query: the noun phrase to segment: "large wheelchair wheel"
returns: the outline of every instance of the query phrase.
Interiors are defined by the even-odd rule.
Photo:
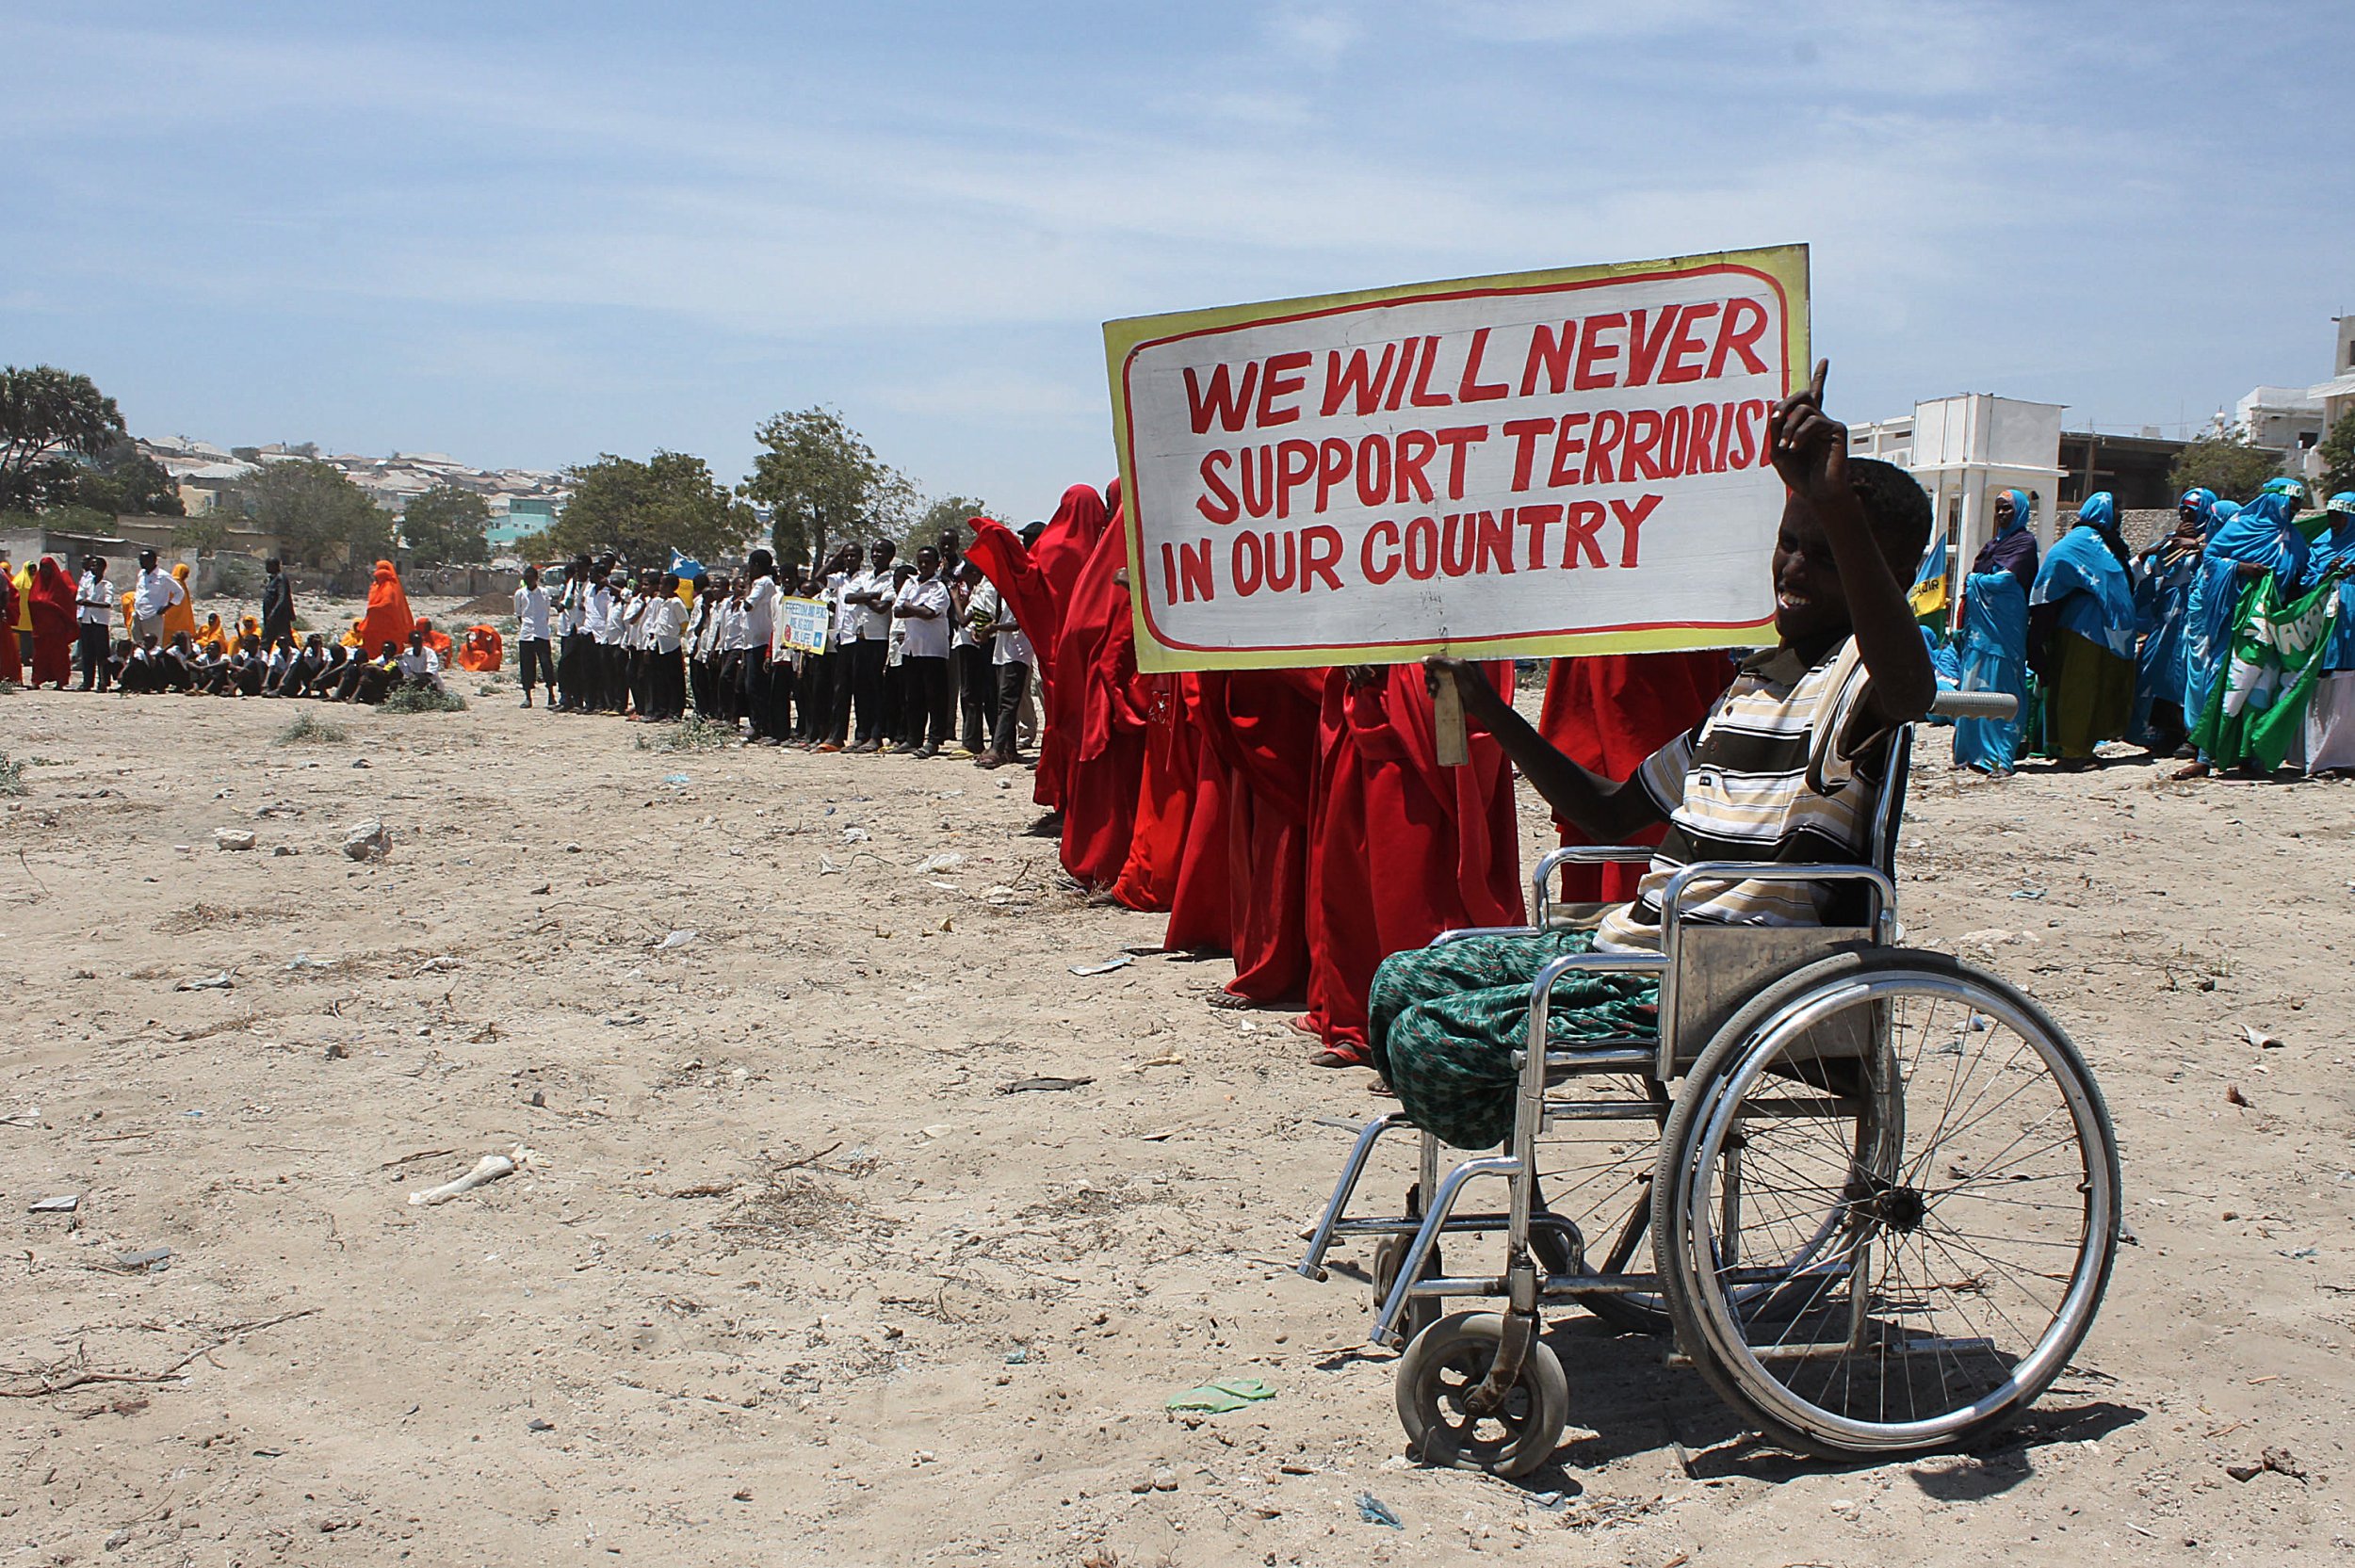
[[[1768,988],[1730,1019],[1696,1062],[1664,1133],[1652,1215],[1657,1260],[1680,1340],[1710,1385],[1770,1438],[1795,1449],[1830,1456],[1884,1456],[1966,1445],[2014,1421],[2063,1369],[2093,1322],[2113,1264],[2119,1229],[2119,1165],[2106,1108],[2076,1048],[2042,1009],[2007,983],[1933,952],[1879,948],[1843,954],[1808,966]]]

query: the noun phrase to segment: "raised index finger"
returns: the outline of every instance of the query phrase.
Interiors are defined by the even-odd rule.
[[[1809,399],[1821,408],[1828,368],[1828,361],[1826,357],[1817,362],[1808,392]]]

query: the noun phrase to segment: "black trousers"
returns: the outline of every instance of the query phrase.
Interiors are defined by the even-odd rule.
[[[683,717],[686,704],[685,666],[682,651],[674,649],[669,651],[652,650],[645,651],[646,681],[651,704],[646,716],[664,721],[674,721]]]
[[[802,739],[815,743],[829,738],[831,733],[836,682],[836,654],[804,654],[798,687],[798,723],[796,734]]]
[[[109,687],[107,628],[102,624],[81,624],[78,629],[76,652],[82,670],[81,689],[105,691]]]
[[[883,639],[862,639],[847,647],[851,675],[852,699],[855,706],[857,740],[861,743],[887,738],[883,727],[883,679],[887,655],[887,642]]]
[[[745,651],[742,657],[739,691],[743,713],[749,720],[752,738],[764,738],[770,734],[766,727],[770,718],[773,685],[768,648],[754,648]]]
[[[1031,670],[1027,663],[1010,662],[997,667],[999,682],[997,708],[991,750],[1000,756],[1010,758],[1017,754],[1018,725],[1024,698],[1029,688]]]
[[[987,748],[996,709],[997,679],[991,661],[991,650],[985,645],[969,645],[953,649],[950,657],[957,684],[957,695],[962,719],[961,742],[966,749],[978,754]]]
[[[600,656],[603,672],[603,706],[609,711],[619,713],[626,711],[630,697],[629,683],[628,651],[619,643],[600,644]]]
[[[654,705],[651,679],[652,666],[647,650],[630,648],[624,651],[624,663],[627,707],[634,707],[642,716],[650,713]]]
[[[949,658],[945,656],[906,656],[901,663],[905,737],[914,746],[937,750],[947,747],[952,738]]]
[[[544,639],[528,639],[518,642],[518,666],[522,687],[528,695],[535,686],[535,671],[553,697],[557,685],[556,670],[551,655],[550,640]]]

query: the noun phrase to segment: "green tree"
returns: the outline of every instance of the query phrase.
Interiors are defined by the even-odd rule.
[[[101,394],[89,378],[46,365],[0,368],[0,510],[33,511],[48,505],[73,502],[82,470],[75,458],[93,458],[124,434],[124,423],[115,400]]]
[[[186,509],[174,481],[163,467],[144,455],[129,436],[119,436],[90,457],[88,465],[77,474],[73,499],[77,504],[114,516],[185,516]]]
[[[903,477],[878,459],[868,444],[833,411],[820,406],[772,416],[755,428],[755,436],[762,448],[739,493],[771,508],[771,538],[781,560],[821,561],[832,543],[860,529],[897,540],[904,534],[914,512],[915,490]]]
[[[2207,488],[2225,499],[2245,502],[2282,471],[2281,453],[2252,443],[2245,431],[2235,428],[2222,433],[2200,438],[2183,448],[2170,471],[2170,482],[2177,493],[2194,488]]]
[[[2345,492],[2355,491],[2355,411],[2350,411],[2333,423],[2322,438],[2316,450],[2325,469],[2318,487],[2325,497]]]
[[[219,512],[190,517],[173,527],[171,538],[174,544],[205,555],[213,554],[227,541],[228,531],[226,521]]]
[[[632,562],[660,564],[673,549],[698,559],[713,559],[739,547],[757,525],[750,509],[714,480],[704,460],[691,455],[659,450],[645,463],[606,453],[595,462],[570,468],[565,475],[573,493],[547,537],[556,553],[569,556],[614,550]]]
[[[402,514],[401,530],[410,557],[419,563],[430,565],[482,563],[490,559],[487,537],[490,516],[488,505],[479,494],[445,480],[408,503]]]
[[[391,518],[338,469],[317,460],[294,459],[267,463],[222,493],[219,509],[248,519],[255,528],[277,537],[284,558],[311,567],[326,566],[338,558],[365,561],[380,558],[389,546]]]
[[[901,542],[903,552],[911,554],[918,547],[935,543],[943,534],[953,533],[961,545],[970,542],[970,531],[966,525],[972,517],[995,515],[986,502],[972,497],[950,495],[934,499],[928,503],[910,529],[907,538]]]

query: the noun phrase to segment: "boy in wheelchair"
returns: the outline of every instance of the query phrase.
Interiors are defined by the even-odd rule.
[[[1849,458],[1847,429],[1822,412],[1825,364],[1810,384],[1772,411],[1767,439],[1788,493],[1772,561],[1778,643],[1746,659],[1729,690],[1700,725],[1665,746],[1626,780],[1601,779],[1554,750],[1469,662],[1439,656],[1428,661],[1431,681],[1454,680],[1469,716],[1484,724],[1557,815],[1597,843],[1615,843],[1665,819],[1666,832],[1632,902],[1607,910],[1594,929],[1472,938],[1387,958],[1375,975],[1368,1005],[1372,1062],[1415,1123],[1449,1143],[1472,1150],[1502,1142],[1513,1129],[1518,1050],[1534,977],[1551,959],[1575,951],[1658,951],[1664,884],[1683,865],[1706,861],[1852,863],[1866,858],[1874,789],[1839,787],[1849,778],[1876,784],[1894,731],[1929,712],[1937,679],[1905,592],[1931,531],[1931,503],[1910,476],[1887,462]],[[1556,986],[1551,1019],[1557,1047],[1654,1028],[1658,982],[1634,975],[1572,972]],[[1833,893],[1819,882],[1749,881],[1723,885],[1683,912],[1689,921],[1796,927],[1827,923]],[[1842,702],[1860,663],[1863,685]]]

